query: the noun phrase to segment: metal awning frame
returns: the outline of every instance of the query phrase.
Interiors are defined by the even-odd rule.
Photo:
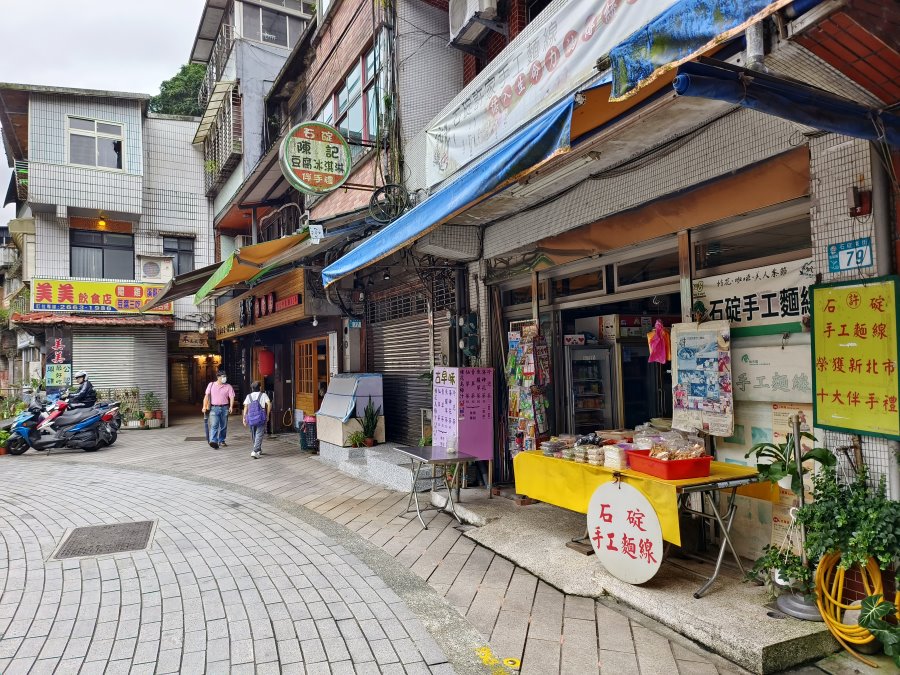
[[[204,142],[214,125],[219,113],[223,106],[227,97],[237,83],[233,80],[223,80],[216,83],[210,97],[205,111],[200,122],[194,138],[192,144],[196,145]]]

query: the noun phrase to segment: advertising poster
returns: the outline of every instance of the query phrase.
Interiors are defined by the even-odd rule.
[[[164,286],[137,282],[86,281],[71,279],[36,279],[32,279],[32,310],[39,311],[108,313],[123,314],[137,314],[141,312],[141,307],[162,292]],[[149,314],[173,314],[173,304],[169,302],[157,306],[147,312]]]
[[[673,380],[673,428],[685,431],[703,431],[715,436],[732,436],[734,423],[730,327],[728,321],[712,321],[703,323],[679,323],[672,326]]]
[[[812,376],[809,346],[805,345],[785,345],[778,347],[734,347],[732,353],[732,373],[734,385],[734,400],[739,401],[758,401],[812,403]]]
[[[71,329],[54,326],[48,328],[46,332],[46,347],[47,351],[44,378],[46,390],[51,393],[68,388],[72,381],[72,334]]]
[[[812,287],[812,305],[814,416],[814,426],[840,431],[847,431],[900,440],[900,380],[898,376],[898,312],[897,277],[881,277],[868,280],[816,285]]]

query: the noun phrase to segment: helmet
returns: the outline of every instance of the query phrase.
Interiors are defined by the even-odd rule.
[[[88,378],[88,374],[86,371],[82,370],[77,372],[76,372],[73,377],[77,379],[78,378],[84,378],[86,381]]]

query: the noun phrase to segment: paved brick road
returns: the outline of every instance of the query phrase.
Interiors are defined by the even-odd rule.
[[[197,423],[153,431],[122,433],[115,447],[99,452],[0,457],[0,535],[6,543],[9,568],[0,566],[0,630],[0,673],[31,666],[61,672],[98,672],[132,668],[132,672],[276,672],[325,672],[479,672],[505,672],[499,659],[519,660],[522,673],[710,674],[741,671],[647,619],[614,605],[562,594],[465,537],[446,514],[427,514],[428,531],[403,514],[407,496],[364,483],[296,450],[295,436],[265,441],[263,459],[251,460],[243,430],[232,430],[230,448],[215,450],[183,439],[203,435]],[[68,526],[157,518],[161,522],[151,551],[78,561],[43,563]]]

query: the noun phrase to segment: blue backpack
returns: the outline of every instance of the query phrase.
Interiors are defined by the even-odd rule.
[[[250,393],[250,400],[247,417],[247,423],[251,426],[256,426],[264,424],[266,421],[266,412],[260,402],[262,394],[261,392],[253,392],[258,394],[255,400]]]

